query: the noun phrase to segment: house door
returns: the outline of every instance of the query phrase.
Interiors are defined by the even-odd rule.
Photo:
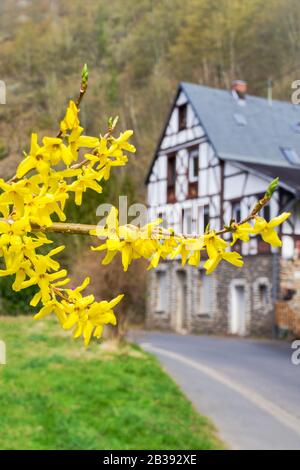
[[[186,314],[186,295],[187,291],[186,280],[186,271],[176,271],[176,305],[175,309],[174,316],[173,328],[178,332],[182,332],[183,330],[184,321]]]
[[[231,291],[231,309],[230,316],[231,314],[230,323],[230,334],[242,335],[241,336],[246,334],[246,322],[245,299],[245,286],[241,285],[233,285]]]

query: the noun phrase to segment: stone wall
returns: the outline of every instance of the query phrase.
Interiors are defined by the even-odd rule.
[[[182,267],[178,261],[163,262],[157,269],[149,271],[147,299],[147,327],[151,328],[168,329],[182,332],[186,331],[209,334],[226,334],[230,331],[231,291],[236,286],[243,286],[245,295],[245,313],[246,317],[245,334],[259,336],[272,336],[274,326],[274,301],[272,293],[272,289],[274,282],[274,255],[266,254],[262,255],[244,257],[244,267],[240,269],[225,262],[221,263],[215,272],[210,276],[208,280],[203,278],[204,270],[188,266]],[[158,298],[161,294],[157,276],[157,271],[163,271],[165,275],[165,309],[162,311],[158,309]]]
[[[244,286],[245,291],[246,335],[261,336],[272,336],[274,329],[274,299],[272,294],[274,279],[274,255],[268,254],[263,254],[254,256],[244,256],[244,266],[239,269],[229,264],[224,262],[219,265],[217,273],[218,280],[217,287],[217,310],[222,326],[224,332],[229,331],[229,318],[232,307],[231,302],[231,289],[236,285],[240,285]],[[265,286],[265,299],[260,298],[262,295],[260,290],[262,286]]]

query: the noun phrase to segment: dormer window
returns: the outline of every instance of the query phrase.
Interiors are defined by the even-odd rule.
[[[178,107],[178,131],[186,129],[187,123],[187,104],[183,104]]]
[[[283,154],[287,161],[293,165],[300,165],[300,157],[296,150],[290,147],[281,147],[281,150]]]

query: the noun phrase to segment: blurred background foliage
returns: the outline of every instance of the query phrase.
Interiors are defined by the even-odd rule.
[[[14,276],[2,277],[0,283],[0,312],[5,313],[11,315],[17,315],[21,313],[26,314],[28,313],[33,314],[38,309],[33,309],[29,304],[32,298],[38,290],[35,285],[24,290],[19,293],[14,292],[12,289],[12,285],[14,281]]]
[[[120,115],[119,129],[134,129],[134,140],[138,150],[126,168],[114,172],[102,195],[86,192],[82,208],[75,207],[73,203],[68,204],[68,220],[91,223],[96,220],[95,209],[104,200],[118,204],[118,194],[129,194],[131,202],[144,201],[144,178],[178,82],[184,80],[228,89],[232,79],[247,79],[250,94],[267,96],[267,79],[273,79],[273,98],[290,100],[291,82],[300,77],[300,17],[299,0],[145,0],[8,0],[0,0],[0,79],[5,81],[7,86],[7,105],[0,108],[0,171],[14,168],[28,144],[30,133],[34,130],[52,135],[63,115],[67,100],[77,95],[80,73],[83,63],[87,62],[90,70],[89,91],[81,107],[81,119],[89,134],[98,134],[106,130],[107,118],[112,115]],[[91,240],[76,236],[64,241],[67,247],[62,260],[81,278],[90,273],[94,278],[94,287],[99,294],[110,296],[109,291],[126,289],[133,314],[142,316],[144,311],[145,269],[138,264],[126,274],[120,273],[120,263],[112,263],[110,274],[96,262],[88,249]],[[0,279],[1,298],[7,295],[7,281]],[[55,236],[55,241],[62,243],[62,236]]]

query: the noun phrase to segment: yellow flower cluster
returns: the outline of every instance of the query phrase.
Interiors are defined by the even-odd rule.
[[[16,174],[10,181],[0,180],[0,276],[15,275],[12,287],[16,292],[34,285],[37,291],[30,303],[34,307],[41,305],[35,319],[54,313],[64,329],[74,329],[74,338],[82,336],[86,346],[92,337],[100,338],[104,324],[116,324],[114,309],[124,295],[120,295],[110,301],[95,302],[94,295],[82,295],[90,280],[86,278],[82,285],[73,289],[66,287],[70,280],[67,273],[53,257],[63,250],[64,246],[57,247],[45,254],[45,246],[52,243],[45,234],[55,225],[60,227],[62,232],[70,232],[70,224],[66,224],[65,205],[70,194],[74,193],[75,203],[81,206],[83,195],[88,188],[101,194],[102,189],[101,182],[108,179],[112,167],[125,165],[128,159],[127,153],[135,153],[135,147],[128,142],[133,133],[129,130],[114,138],[113,133],[117,120],[110,120],[108,130],[104,136],[94,137],[84,135],[84,130],[80,125],[78,104],[86,90],[88,74],[86,66],[83,70],[80,97],[76,103],[71,100],[61,123],[57,137],[44,137],[40,143],[37,134],[32,134],[30,152],[24,156],[17,169]],[[248,242],[251,235],[259,235],[274,247],[279,247],[281,243],[275,228],[290,216],[284,213],[268,222],[258,215],[259,211],[269,200],[277,184],[276,179],[269,187],[265,196],[257,205],[247,219],[241,222],[235,221],[219,232],[209,231],[201,236],[194,237],[175,233],[172,229],[165,229],[160,226],[162,221],[158,219],[142,227],[138,227],[131,224],[120,226],[118,222],[118,211],[113,207],[106,220],[106,226],[84,231],[105,240],[100,246],[92,249],[106,252],[102,264],[109,264],[117,253],[121,254],[122,262],[125,272],[133,259],[143,258],[149,261],[148,269],[156,267],[161,259],[181,257],[183,263],[199,266],[201,254],[205,253],[204,267],[209,275],[223,259],[239,268],[244,263],[239,252],[231,251],[231,247],[238,240]],[[221,236],[226,232],[231,233],[233,242],[225,241]]]
[[[111,166],[124,166],[128,158],[124,151],[135,152],[135,148],[128,141],[133,131],[127,131],[118,137],[112,135],[113,128],[103,137],[91,137],[82,134],[84,130],[80,125],[77,106],[72,100],[68,107],[64,118],[61,122],[59,137],[44,137],[40,146],[37,135],[32,133],[30,150],[19,164],[14,178],[7,182],[0,178],[0,247],[0,261],[3,269],[0,269],[0,276],[15,275],[15,280],[12,287],[16,292],[31,286],[36,286],[38,291],[31,301],[32,306],[43,305],[35,318],[40,318],[54,312],[65,329],[74,327],[74,338],[82,335],[87,345],[92,335],[99,338],[104,324],[117,322],[112,309],[121,300],[122,294],[111,301],[96,302],[92,295],[82,296],[82,290],[88,285],[88,278],[82,285],[73,290],[63,287],[70,282],[65,269],[61,269],[59,263],[52,258],[65,248],[61,245],[45,255],[38,252],[42,246],[52,243],[43,232],[53,225],[53,215],[62,222],[67,219],[64,212],[66,200],[74,192],[76,205],[81,205],[83,194],[88,188],[100,193],[102,189],[100,182],[109,178]],[[83,159],[78,163],[78,154],[83,148]]]
[[[161,259],[173,259],[180,256],[183,265],[187,263],[194,266],[199,266],[202,252],[204,252],[206,260],[203,265],[206,270],[206,274],[212,274],[222,259],[238,267],[244,266],[241,254],[234,251],[230,251],[230,247],[239,239],[247,243],[252,235],[261,235],[262,239],[273,247],[281,247],[281,242],[275,228],[286,220],[290,214],[284,213],[268,222],[260,216],[253,217],[255,222],[253,226],[247,222],[240,224],[233,222],[228,230],[232,235],[232,243],[226,242],[216,231],[211,231],[201,236],[195,237],[175,234],[172,229],[167,230],[159,227],[163,220],[158,219],[140,228],[130,225],[119,226],[117,209],[113,206],[106,220],[106,225],[91,231],[90,234],[106,239],[103,244],[90,248],[95,251],[107,251],[102,261],[104,265],[110,263],[117,253],[121,254],[124,271],[127,271],[129,264],[135,259],[143,258],[150,261],[148,269],[155,268]]]

